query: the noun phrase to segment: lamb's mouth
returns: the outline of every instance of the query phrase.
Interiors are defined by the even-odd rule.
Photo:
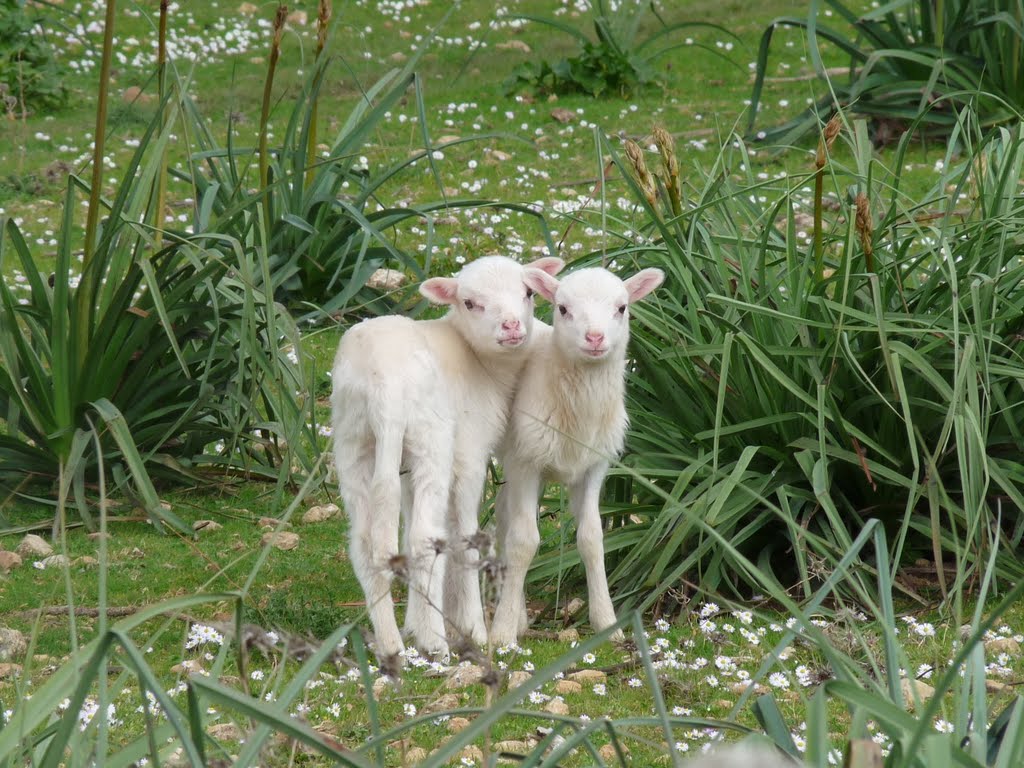
[[[497,339],[500,346],[516,347],[522,345],[526,339],[525,335],[519,335],[513,336],[512,335]]]
[[[593,348],[583,347],[582,350],[584,354],[590,357],[595,358],[599,358],[605,356],[608,352],[608,347],[600,348]]]

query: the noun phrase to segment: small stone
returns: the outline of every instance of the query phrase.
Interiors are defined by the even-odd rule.
[[[306,511],[302,517],[302,522],[306,524],[323,522],[338,516],[340,512],[340,508],[335,504],[330,504],[313,506]]]
[[[427,750],[421,747],[410,747],[405,753],[403,765],[411,767],[421,764],[428,756]]]
[[[220,741],[233,741],[237,742],[242,740],[244,735],[241,729],[235,723],[222,723],[211,726],[208,730],[208,734],[213,738]]]
[[[14,552],[4,550],[0,550],[0,570],[4,573],[8,573],[13,569],[21,565],[23,563],[21,556]]]
[[[282,523],[279,519],[270,517],[260,517],[256,525],[261,529],[275,530],[282,526]],[[283,523],[284,528],[290,527],[290,523]]]
[[[66,555],[60,554],[55,554],[44,558],[40,561],[42,569],[63,567],[69,565],[70,562]]]
[[[572,122],[576,119],[576,113],[569,109],[562,107],[557,107],[551,111],[550,116],[556,121],[560,123],[565,124]]]
[[[385,691],[394,689],[396,685],[396,681],[388,676],[381,676],[375,680],[372,687],[373,693],[375,698],[380,699]]]
[[[7,662],[15,658],[20,659],[25,653],[27,649],[27,643],[23,633],[15,629],[0,627],[0,662]]]
[[[192,526],[194,531],[214,532],[223,528],[223,525],[213,520],[196,520]]]
[[[585,669],[569,674],[567,678],[583,685],[592,685],[598,683],[604,683],[608,680],[606,673],[600,670],[592,669]]]
[[[545,706],[545,711],[546,711],[552,714],[564,716],[569,714],[569,706],[559,697],[554,697]]]
[[[993,656],[1005,653],[1011,656],[1019,656],[1021,652],[1020,644],[1013,637],[999,637],[985,642],[984,645],[986,653]]]
[[[458,694],[443,694],[437,699],[424,707],[424,713],[440,712],[457,708],[461,702]]]
[[[186,659],[180,663],[172,666],[170,670],[172,673],[180,675],[197,674],[202,674],[205,670],[198,661]]]
[[[0,679],[5,679],[19,675],[21,674],[22,668],[20,664],[12,663],[0,663]]]
[[[460,756],[463,761],[471,761],[467,764],[475,765],[482,764],[484,759],[482,750],[478,747],[474,745],[469,745],[462,750]]]
[[[98,566],[99,562],[96,558],[89,556],[83,556],[76,559],[73,564],[84,567],[94,567]]]
[[[931,686],[917,679],[903,678],[901,681],[901,687],[905,703],[907,707],[912,709],[915,704],[915,697],[923,703],[930,699],[934,694],[934,688]]]
[[[478,684],[482,681],[484,674],[483,668],[477,665],[470,664],[466,665],[460,665],[448,679],[445,683],[445,688],[451,690],[464,688]]]
[[[308,15],[305,11],[297,10],[287,14],[286,19],[287,23],[296,26],[305,26],[308,22]]]
[[[443,135],[438,138],[436,142],[438,146],[447,144],[459,141],[461,137],[457,135]]]
[[[243,2],[238,8],[238,12],[245,15],[255,15],[259,10],[258,6],[252,3],[248,2]]]
[[[495,47],[500,50],[515,50],[524,53],[531,53],[532,50],[528,44],[521,40],[514,39],[497,43]]]
[[[554,687],[555,692],[561,695],[569,695],[581,693],[583,689],[581,683],[575,680],[563,679],[557,681]]]
[[[532,673],[522,670],[510,672],[508,680],[508,691],[517,688],[530,680],[532,676]]]
[[[504,740],[492,744],[492,751],[498,753],[507,753],[520,755],[524,755],[530,752],[532,746],[530,742],[522,740]]]
[[[53,553],[53,548],[46,540],[39,536],[34,534],[27,534],[19,544],[16,550],[17,554],[23,557],[45,557]]]
[[[94,541],[101,540],[109,540],[112,538],[108,532],[94,532],[87,534],[87,538]]]
[[[299,543],[299,535],[291,532],[283,531],[272,531],[264,534],[261,538],[261,545],[269,545],[284,551],[295,549]]]
[[[557,634],[557,641],[564,644],[569,644],[579,642],[580,638],[579,632],[574,628],[567,628],[569,629],[560,630]]]
[[[500,162],[506,162],[512,159],[510,154],[500,150],[493,150],[485,155],[485,159],[495,163]]]
[[[571,617],[580,612],[583,608],[585,604],[583,600],[577,597],[570,600],[566,608],[566,615]]]
[[[153,101],[153,96],[149,94],[144,93],[140,87],[136,86],[131,86],[122,91],[122,99],[125,103],[130,104],[138,103],[139,104],[147,104]]]
[[[467,718],[461,717],[453,717],[447,721],[447,728],[450,733],[457,733],[469,726],[470,722]]]
[[[601,746],[598,751],[602,759],[608,762],[618,762],[618,755],[615,746],[609,743]],[[629,752],[625,745],[620,743],[620,747],[623,753],[628,756]]]
[[[400,51],[396,51],[389,56],[389,60],[395,63],[399,64],[404,63],[407,59],[407,55]]]

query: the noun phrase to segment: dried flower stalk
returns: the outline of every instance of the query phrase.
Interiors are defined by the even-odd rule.
[[[664,172],[664,182],[668,194],[673,216],[680,216],[682,212],[678,161],[672,136],[663,128],[659,126],[653,130],[653,137],[661,155]]]

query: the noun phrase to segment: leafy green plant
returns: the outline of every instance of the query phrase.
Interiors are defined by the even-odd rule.
[[[1,0],[0,5],[0,108],[6,107],[4,111],[20,115],[23,111],[31,109],[54,109],[63,106],[67,99],[67,90],[63,81],[65,70],[56,59],[52,46],[36,28],[36,20],[26,12],[25,4],[19,0]]]
[[[526,19],[551,27],[572,37],[579,44],[579,52],[574,56],[563,58],[552,64],[545,60],[527,62],[515,69],[505,83],[505,92],[512,93],[524,85],[541,92],[558,94],[581,93],[597,97],[626,97],[645,88],[662,85],[656,70],[656,62],[671,51],[685,44],[672,40],[672,36],[685,28],[708,27],[730,36],[730,32],[716,25],[700,23],[665,23],[652,2],[615,2],[611,0],[588,0],[595,36],[593,40],[573,25],[554,18],[518,13],[517,18]],[[647,12],[656,19],[658,25],[655,31],[643,37]]]
[[[840,208],[824,226],[821,273],[813,239],[798,237],[797,207],[811,208],[800,190],[819,170],[780,183],[755,179],[743,144],[725,147],[677,215],[664,188],[671,175],[642,172],[608,148],[633,187],[640,208],[621,247],[593,256],[632,269],[656,265],[667,271],[666,289],[636,311],[628,400],[632,425],[622,473],[605,488],[610,582],[624,605],[645,604],[686,578],[711,591],[750,589],[748,571],[694,524],[691,509],[781,583],[810,595],[826,567],[873,517],[881,521],[889,535],[893,569],[925,556],[934,564],[936,585],[942,596],[958,602],[966,586],[976,582],[991,546],[987,532],[999,530],[1001,547],[993,573],[1011,582],[1020,578],[1024,466],[1018,451],[1024,416],[1017,393],[1024,378],[1019,332],[1024,308],[1022,246],[1012,234],[1020,227],[1017,181],[1024,159],[1024,131],[1003,129],[984,136],[964,126],[955,134],[971,151],[958,161],[949,151],[944,172],[925,202],[908,201],[899,194],[900,176],[877,165],[863,121],[839,135],[848,143],[855,167],[829,162],[824,171],[842,191]],[[544,581],[577,566],[577,554],[556,536],[543,547],[532,577]],[[671,505],[633,478],[635,470],[671,496]],[[895,159],[901,169],[908,138]]]
[[[764,31],[759,50],[747,132],[753,134],[768,67],[771,42],[778,28],[793,27],[806,32],[808,53],[816,74],[827,86],[827,94],[797,118],[761,133],[766,140],[788,144],[816,128],[819,119],[840,107],[874,118],[900,121],[904,127],[917,119],[920,130],[947,135],[956,127],[958,111],[968,105],[977,112],[983,127],[1017,122],[1024,107],[1024,9],[1019,2],[956,0],[897,0],[862,13],[843,0],[811,0],[806,17],[788,16],[775,19]],[[823,62],[822,41],[829,43],[850,58],[849,77],[832,79]],[[848,28],[819,23],[822,6],[830,8]]]

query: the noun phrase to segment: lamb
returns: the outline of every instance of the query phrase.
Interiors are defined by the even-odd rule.
[[[395,574],[407,577],[409,591],[405,625],[421,652],[447,654],[446,618],[452,634],[484,644],[486,635],[473,540],[488,462],[505,429],[512,397],[530,345],[533,320],[533,289],[525,285],[525,267],[508,258],[491,255],[468,264],[456,277],[427,279],[419,290],[431,301],[451,307],[442,319],[416,321],[396,315],[366,320],[348,330],[341,339],[333,367],[332,422],[339,490],[350,521],[350,558],[365,595],[380,661],[394,660],[405,649],[395,618],[391,587]],[[539,274],[557,273],[564,264],[559,258],[543,258],[528,265]],[[404,524],[403,551],[399,550],[399,524]]]
[[[628,421],[624,403],[624,371],[629,329],[629,304],[639,301],[662,283],[664,272],[650,267],[623,281],[603,268],[587,268],[568,275],[562,281],[537,270],[527,270],[526,283],[555,306],[553,328],[538,322],[531,356],[522,375],[502,449],[505,479],[496,503],[498,547],[505,561],[505,575],[489,634],[492,647],[513,644],[526,627],[524,587],[526,573],[538,547],[537,504],[544,480],[557,480],[567,486],[577,529],[577,543],[587,576],[590,622],[597,632],[616,623],[604,566],[603,536],[597,499],[611,458],[621,453]]]

